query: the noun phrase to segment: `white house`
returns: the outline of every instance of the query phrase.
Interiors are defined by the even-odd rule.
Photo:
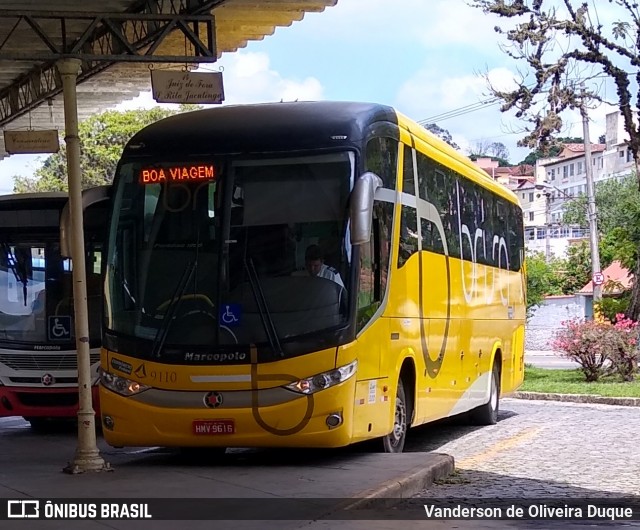
[[[562,257],[571,243],[588,237],[588,230],[568,225],[562,221],[567,202],[579,196],[587,194],[586,163],[590,164],[595,183],[612,178],[622,178],[630,174],[634,168],[631,152],[628,147],[628,135],[625,130],[622,115],[619,111],[606,115],[605,144],[591,144],[591,161],[586,160],[583,144],[564,144],[562,150],[557,156],[536,161],[535,182],[526,189],[516,190],[523,208],[527,249],[546,252],[547,230],[549,234],[549,245],[551,254]]]

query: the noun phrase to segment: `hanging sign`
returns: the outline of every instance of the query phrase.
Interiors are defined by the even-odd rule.
[[[162,103],[220,104],[224,99],[222,72],[189,72],[165,70],[151,70],[152,93],[155,101]]]
[[[5,130],[4,135],[5,151],[10,154],[25,154],[48,153],[55,153],[59,151],[59,136],[57,130]]]

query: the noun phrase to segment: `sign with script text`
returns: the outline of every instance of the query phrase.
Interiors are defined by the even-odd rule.
[[[57,130],[5,130],[4,135],[5,149],[7,153],[13,154],[55,153],[59,151],[59,136]]]
[[[151,70],[152,91],[155,101],[162,103],[220,104],[224,100],[224,94],[222,72],[189,72],[165,70]]]

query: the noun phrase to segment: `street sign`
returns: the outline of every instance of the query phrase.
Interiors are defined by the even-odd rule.
[[[597,272],[593,274],[593,276],[592,280],[594,285],[598,286],[603,284],[604,282],[604,274],[601,272]]]

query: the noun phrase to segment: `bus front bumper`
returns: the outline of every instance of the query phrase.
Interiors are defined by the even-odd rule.
[[[344,382],[310,395],[296,395],[289,401],[268,406],[259,406],[260,398],[256,397],[255,406],[231,408],[183,407],[171,405],[169,400],[154,405],[114,393],[100,385],[100,397],[103,433],[105,440],[113,446],[214,447],[341,447],[351,443],[353,406],[355,393],[355,377]],[[157,394],[163,391],[154,389]]]
[[[56,388],[0,386],[0,417],[16,416],[29,417],[68,418],[77,416],[78,406],[78,387],[72,387]],[[93,385],[92,390],[92,396],[93,408],[99,416],[99,398],[98,385]]]

